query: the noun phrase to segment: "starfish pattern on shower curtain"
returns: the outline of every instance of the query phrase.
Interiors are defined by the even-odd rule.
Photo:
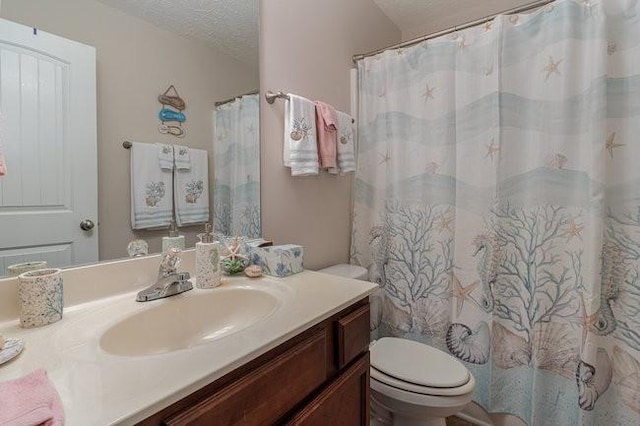
[[[624,140],[640,131],[635,99],[640,95],[640,80],[629,65],[631,56],[640,51],[640,3],[626,2],[626,13],[608,14],[601,0],[583,4],[570,0],[558,0],[531,14],[505,18],[429,41],[429,50],[419,45],[401,61],[394,55],[382,55],[359,63],[361,70],[376,62],[376,73],[360,73],[358,167],[355,178],[352,260],[368,268],[371,279],[379,284],[380,315],[372,322],[374,336],[396,335],[431,344],[460,358],[478,381],[474,400],[486,409],[519,417],[523,424],[574,426],[581,424],[640,425],[640,189],[640,171],[631,164],[640,154],[640,146]],[[458,44],[463,37],[474,44],[463,55]],[[406,93],[422,94],[423,102],[407,102]],[[380,170],[393,157],[393,168]],[[612,39],[618,49],[611,54]]]
[[[492,162],[494,159],[494,155],[498,153],[500,153],[501,149],[499,145],[496,144],[493,138],[492,138],[491,142],[487,147],[487,151],[485,157],[486,158],[490,158]]]
[[[545,73],[546,71],[545,82],[549,79],[551,75],[555,74],[559,76],[561,75],[559,68],[560,63],[564,60],[561,59],[557,61],[555,61],[553,57],[549,56],[548,60],[548,64],[544,69]]]
[[[463,307],[465,301],[470,300],[470,296],[471,294],[479,284],[479,281],[475,281],[467,286],[468,287],[463,287],[459,280],[453,272],[452,275],[452,286],[453,295],[457,300],[456,304],[457,310],[456,314],[459,317]]]
[[[378,165],[380,165],[385,164],[386,166],[391,159],[390,152],[388,149],[385,154],[380,154],[381,158],[382,158]]]
[[[574,220],[572,220],[569,225],[569,227],[566,233],[567,237],[567,240],[570,240],[575,237],[580,237],[578,238],[582,239],[582,234],[581,234],[584,228],[584,225],[578,223]]]
[[[616,132],[611,132],[607,139],[605,143],[605,147],[609,154],[612,159],[614,158],[613,152],[614,150],[615,149],[626,145],[624,144],[616,143],[615,140],[616,136]]]
[[[438,227],[441,232],[447,230],[451,232],[452,230],[450,226],[449,225],[453,222],[453,218],[447,217],[443,214],[441,214],[437,224]]]
[[[423,94],[425,101],[427,101],[430,99],[434,99],[434,94],[433,94],[436,89],[435,87],[430,87],[430,86],[427,82],[425,90]]]
[[[596,323],[598,319],[599,313],[597,311],[593,314],[589,315],[586,308],[586,304],[584,299],[584,295],[580,293],[580,308],[581,312],[582,340],[582,348],[586,343],[587,337],[590,330]]]

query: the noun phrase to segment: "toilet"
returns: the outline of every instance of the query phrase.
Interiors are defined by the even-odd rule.
[[[471,401],[475,383],[474,377],[463,364],[454,357],[438,349],[411,340],[393,337],[384,337],[370,343],[371,425],[416,426],[445,426],[445,418],[461,411]],[[362,280],[366,280],[368,276],[366,269],[360,266],[340,264],[317,271],[339,276]]]

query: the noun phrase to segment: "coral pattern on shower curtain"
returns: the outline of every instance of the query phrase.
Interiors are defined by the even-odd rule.
[[[499,17],[489,23],[406,48],[386,52],[359,62],[359,135],[351,261],[369,268],[370,278],[382,286],[373,303],[372,336],[401,336],[435,345],[462,360],[478,380],[474,400],[490,412],[511,414],[510,418],[531,425],[640,425],[640,138],[640,5],[630,0],[583,1],[559,0],[530,14]]]
[[[230,236],[242,236],[250,238],[261,237],[260,200],[260,152],[259,129],[259,95],[244,95],[236,100],[220,106],[215,109],[214,158],[214,233]]]

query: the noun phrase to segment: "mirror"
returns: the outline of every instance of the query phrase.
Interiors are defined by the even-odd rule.
[[[7,275],[7,265],[44,259],[53,268],[126,257],[128,242],[141,238],[148,243],[150,253],[161,251],[163,237],[168,235],[168,229],[132,230],[130,151],[123,148],[123,142],[160,143],[207,151],[208,165],[209,217],[214,220],[214,204],[225,208],[234,218],[239,215],[247,219],[242,225],[220,221],[224,215],[216,215],[216,224],[232,235],[240,229],[250,236],[260,237],[258,95],[258,0],[206,0],[175,3],[162,0],[131,1],[121,0],[5,0],[0,3],[0,141],[6,158],[7,172],[0,182],[0,276]],[[159,98],[172,84],[186,105],[183,110],[175,109],[171,114],[183,113],[187,120],[161,123]],[[179,227],[188,247],[193,247],[205,225]],[[178,126],[185,136],[178,137],[161,124]],[[95,84],[81,78],[83,74],[95,76]],[[81,212],[83,203],[96,205]],[[45,219],[57,216],[57,221],[46,223]]]

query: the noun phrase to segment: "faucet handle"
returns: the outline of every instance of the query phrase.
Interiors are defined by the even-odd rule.
[[[161,260],[159,268],[159,278],[163,278],[169,275],[177,273],[177,269],[181,261],[181,256],[180,258],[181,251],[176,248],[171,248],[166,251]]]
[[[191,277],[189,272],[179,272],[181,273],[176,273],[176,279],[180,282],[188,281]]]

